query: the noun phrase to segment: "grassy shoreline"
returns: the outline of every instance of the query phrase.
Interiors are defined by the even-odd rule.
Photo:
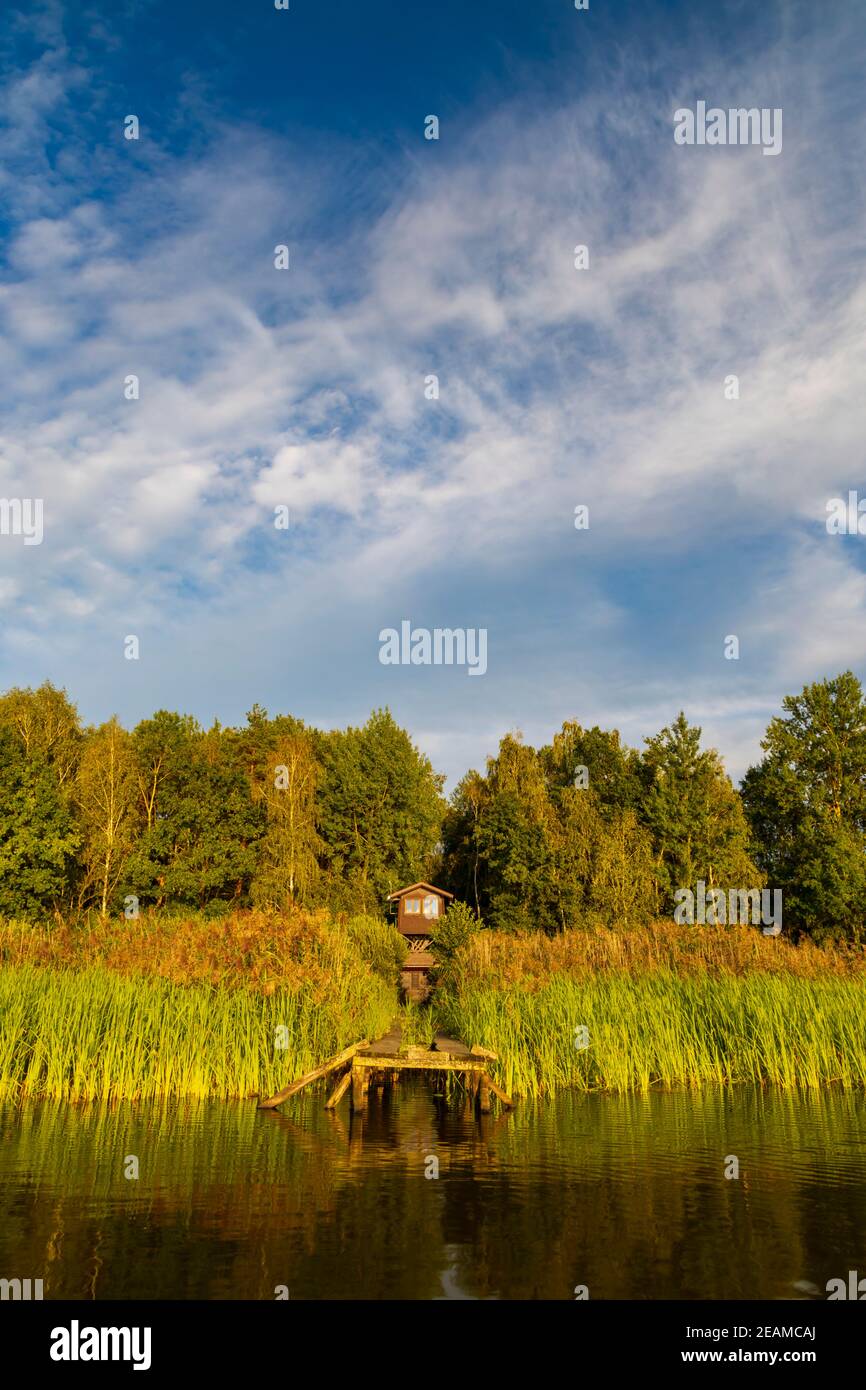
[[[499,1078],[509,1092],[524,1095],[551,1095],[563,1087],[619,1093],[746,1082],[808,1088],[831,1084],[866,1087],[866,1009],[862,982],[832,978],[824,981],[770,975],[688,978],[661,969],[647,976],[613,974],[588,981],[554,980],[529,993],[517,989],[469,988],[443,1012],[447,1030],[460,1036],[480,1039],[497,1053]]]
[[[0,923],[0,1099],[39,1096],[70,1100],[153,1098],[157,1096],[230,1098],[277,1090],[358,1037],[383,1034],[394,1015],[402,944],[392,926],[364,916],[334,923],[321,914],[286,917],[264,913],[240,913],[224,921],[156,915],[130,923],[110,921],[30,927],[19,923]]]
[[[154,918],[135,924],[102,923],[32,927],[0,922],[0,1100],[37,1096],[68,1100],[236,1097],[277,1089],[352,1041],[384,1033],[397,1011],[397,984],[402,946],[391,925],[369,917],[331,921],[325,916],[240,913],[228,920]],[[576,931],[557,937],[477,932],[446,962],[430,1011],[403,1010],[413,1041],[436,1028],[495,1050],[497,1079],[516,1096],[551,1095],[563,1087],[618,1093],[748,1083],[793,1087],[866,1087],[866,963],[864,953],[772,942],[750,929],[681,929],[664,922],[640,932]]]
[[[354,997],[320,1002],[301,990],[265,994],[247,988],[222,989],[200,984],[179,986],[164,980],[124,977],[94,965],[78,972],[23,965],[0,969],[0,1100],[35,1096],[72,1101],[145,1099],[163,1096],[232,1099],[277,1090],[360,1036],[382,1034],[394,1014],[393,991],[382,982],[368,982],[370,988]]]

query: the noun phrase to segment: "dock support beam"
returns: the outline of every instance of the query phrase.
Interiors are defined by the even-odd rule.
[[[490,1113],[491,1109],[490,1086],[489,1079],[485,1073],[480,1077],[478,1094],[479,1100],[479,1110],[481,1114],[486,1114]]]
[[[353,1066],[352,1073],[352,1093],[351,1098],[353,1111],[363,1112],[367,1106],[369,1079],[367,1068],[359,1066]]]
[[[433,1048],[412,1045],[403,1050],[399,1048],[399,1039],[389,1036],[370,1048],[365,1040],[347,1047],[337,1055],[259,1103],[259,1109],[272,1109],[313,1082],[342,1069],[342,1074],[325,1107],[333,1111],[350,1086],[352,1110],[362,1114],[367,1108],[370,1089],[389,1092],[398,1085],[401,1071],[461,1073],[465,1086],[465,1106],[470,1111],[475,1105],[483,1115],[491,1111],[491,1096],[495,1096],[509,1109],[515,1103],[484,1069],[490,1061],[496,1061],[495,1054],[479,1046],[469,1048],[438,1035]]]
[[[348,1068],[339,1081],[337,1085],[326,1103],[326,1109],[333,1110],[337,1106],[351,1083],[352,1077],[352,1070]]]

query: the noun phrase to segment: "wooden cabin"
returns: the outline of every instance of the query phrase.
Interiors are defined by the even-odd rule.
[[[431,884],[420,882],[401,889],[389,895],[390,912],[396,916],[396,926],[407,941],[407,954],[401,977],[401,985],[408,1000],[417,1001],[425,999],[429,990],[428,972],[433,963],[431,950],[431,927],[444,915],[454,895]]]

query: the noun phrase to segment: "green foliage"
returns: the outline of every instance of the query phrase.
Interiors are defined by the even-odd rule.
[[[431,949],[435,962],[433,979],[447,988],[453,978],[455,960],[459,952],[481,928],[481,923],[467,904],[460,901],[453,901],[445,915],[434,924],[431,933]]]
[[[264,831],[265,816],[261,804],[252,802],[248,783],[236,760],[232,735],[216,727],[204,736],[193,721],[163,712],[138,727],[134,734],[141,771],[139,779],[148,821],[128,866],[128,888],[145,904],[161,906],[168,902],[200,908],[217,899],[245,901],[256,863],[256,847]]]
[[[0,697],[0,727],[8,728],[18,737],[27,757],[45,763],[53,772],[58,785],[68,789],[77,766],[82,735],[77,711],[64,690],[59,690],[48,681],[38,688],[13,688]]]
[[[496,983],[470,986],[443,999],[442,1023],[446,1030],[490,1048],[500,1058],[493,1071],[509,1093],[527,1095],[550,1094],[563,1087],[623,1092],[708,1084],[769,1083],[789,1087],[815,1087],[833,1082],[848,1087],[866,1085],[866,1001],[861,980],[831,978],[812,981],[795,975],[682,976],[660,969],[642,974],[605,973],[583,980],[558,975],[530,991],[517,987],[497,988]],[[586,1048],[576,1046],[579,1028],[585,1028]]]
[[[248,904],[270,910],[326,907],[353,916],[380,913],[388,893],[418,878],[443,882],[494,930],[558,933],[595,924],[629,931],[673,910],[674,893],[681,888],[782,888],[786,926],[814,937],[866,941],[866,708],[859,682],[848,672],[789,696],[767,730],[762,761],[745,777],[742,796],[734,789],[715,750],[701,748],[701,732],[681,715],[637,751],[622,744],[618,733],[569,721],[539,750],[508,733],[482,773],[469,771],[446,805],[440,777],[387,710],[375,711],[362,727],[324,733],[254,705],[242,729],[202,729],[192,717],[161,709],[128,733],[114,720],[84,731],[66,693],[50,684],[0,695],[0,738],[6,753],[0,778],[0,910],[32,918],[52,909],[117,913],[130,893],[145,907],[200,911],[216,918]]]
[[[694,891],[699,878],[712,887],[760,887],[761,876],[748,854],[749,831],[739,798],[726,774],[715,750],[700,750],[700,729],[689,725],[682,712],[673,724],[648,741],[643,760],[648,788],[641,805],[641,817],[651,833],[660,885],[668,912],[672,909],[674,891],[685,887]]]
[[[350,918],[346,925],[346,933],[362,960],[367,963],[377,976],[395,989],[398,985],[401,971],[406,952],[406,942],[393,924],[375,916],[361,914]]]
[[[566,721],[549,746],[541,749],[539,755],[551,787],[561,790],[574,788],[578,769],[584,767],[591,771],[591,788],[600,809],[606,813],[638,808],[643,792],[640,755],[622,745],[618,731],[604,731],[596,726],[586,731],[574,721]]]
[[[506,735],[484,778],[472,773],[459,785],[446,820],[443,836],[445,872],[452,889],[465,893],[494,929],[518,931],[541,927],[550,932],[597,920],[625,930],[648,922],[662,909],[672,910],[675,888],[692,886],[702,876],[708,885],[761,886],[761,876],[747,854],[748,830],[740,802],[715,752],[700,750],[700,729],[690,727],[683,716],[650,741],[643,756],[622,746],[618,734],[566,723],[550,745],[536,752],[515,735]]]
[[[375,711],[363,727],[320,736],[319,758],[324,771],[319,800],[319,830],[325,845],[326,893],[333,905],[351,910],[378,908],[389,892],[428,873],[439,832],[442,814],[441,792],[442,780],[387,711]]]
[[[261,786],[261,801],[266,815],[266,828],[251,889],[252,903],[278,908],[294,904],[308,904],[314,901],[320,873],[319,858],[326,847],[317,831],[316,787],[322,772],[315,758],[311,738],[305,731],[279,735],[269,749],[268,765]]]
[[[837,937],[859,942],[866,939],[866,707],[860,683],[849,670],[833,679],[807,685],[800,694],[783,699],[784,715],[773,718],[762,743],[765,757],[744,778],[743,799],[753,834],[757,860],[770,879],[782,887],[786,922],[816,938]]]
[[[587,905],[590,912],[596,914],[604,921],[627,929],[647,923],[657,915],[659,894],[655,872],[651,837],[639,823],[635,812],[629,808],[613,814],[605,829],[597,836]]]
[[[75,811],[82,839],[81,864],[78,886],[78,902],[81,907],[97,906],[102,914],[106,914],[126,871],[138,829],[136,767],[129,734],[123,730],[115,718],[99,728],[88,731],[83,741],[73,788]]]
[[[419,1004],[413,1001],[406,1001],[401,1004],[398,1015],[401,1033],[401,1052],[412,1045],[429,1047],[433,1039],[435,1028],[435,1017],[428,1003]]]
[[[36,915],[60,906],[67,897],[72,881],[75,854],[80,842],[69,803],[59,786],[57,776],[41,748],[28,757],[22,740],[8,727],[0,727],[0,912],[6,915]]]

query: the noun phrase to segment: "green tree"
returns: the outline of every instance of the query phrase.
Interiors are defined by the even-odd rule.
[[[169,903],[200,908],[214,904],[246,901],[256,865],[257,848],[265,827],[264,807],[252,801],[248,780],[240,761],[236,735],[216,725],[205,734],[192,719],[163,711],[134,730],[139,793],[148,823],[129,864],[129,886],[142,900],[162,907]]]
[[[447,912],[431,928],[431,950],[435,961],[434,970],[435,982],[447,988],[456,982],[459,953],[482,927],[478,919],[466,902],[455,900],[450,905]]]
[[[605,731],[596,726],[585,731],[576,721],[566,721],[549,746],[542,748],[539,753],[552,792],[575,787],[579,770],[586,768],[587,789],[592,792],[599,809],[605,814],[638,807],[644,790],[640,756],[636,751],[622,745],[618,730]]]
[[[480,835],[482,824],[490,802],[489,788],[486,779],[475,770],[471,770],[458,783],[444,816],[442,831],[442,881],[458,898],[472,904],[477,918],[481,917],[481,903],[488,900],[486,862],[482,859]]]
[[[184,769],[190,763],[197,740],[201,737],[201,731],[196,721],[191,717],[160,709],[150,718],[139,723],[132,734],[138,792],[147,831],[154,831],[160,819],[165,819],[165,812],[162,806],[163,792],[183,776]]]
[[[274,753],[277,743],[282,738],[307,737],[314,741],[315,736],[311,731],[307,731],[302,721],[290,716],[281,715],[271,718],[262,706],[256,703],[248,713],[246,726],[236,733],[235,742],[239,764],[246,772],[254,802],[265,793],[273,779]]]
[[[701,728],[689,725],[682,711],[672,725],[648,740],[642,761],[648,787],[641,806],[641,819],[651,833],[658,880],[666,910],[672,909],[674,892],[680,888],[696,889],[697,880],[721,889],[760,887],[762,875],[748,853],[749,831],[740,799],[714,750],[700,750]]]
[[[651,840],[649,834],[638,822],[636,812],[627,808],[617,813],[605,824],[603,834],[598,835],[592,867],[588,902],[591,911],[598,914],[608,926],[627,929],[646,924],[658,915],[658,883],[654,870]]]
[[[552,814],[548,818],[549,863],[547,871],[550,877],[555,903],[555,921],[548,924],[563,929],[579,925],[589,908],[589,892],[594,860],[604,828],[595,797],[589,790],[566,786],[557,794]]]
[[[558,924],[557,887],[551,872],[553,852],[551,832],[555,818],[544,775],[544,769],[536,751],[524,743],[520,734],[507,734],[501,741],[497,757],[488,760],[487,776],[489,803],[477,833],[480,853],[486,865],[487,899],[483,914],[492,927],[502,930],[554,929]]]
[[[440,836],[443,809],[441,779],[387,710],[374,712],[364,726],[318,737],[317,756],[323,770],[319,802],[318,829],[324,843],[324,859],[328,874],[325,887],[335,905],[377,911],[388,893],[431,872]]]
[[[477,911],[496,928],[510,930],[542,929],[550,932],[578,927],[590,918],[621,928],[647,919],[657,908],[657,889],[647,833],[636,821],[634,809],[642,788],[639,755],[621,746],[618,733],[607,734],[597,728],[586,731],[574,722],[566,723],[550,745],[536,752],[513,733],[502,739],[497,757],[488,760],[487,775],[469,774],[455,791],[444,826],[445,864],[451,889],[475,900]]]
[[[783,699],[783,715],[772,718],[762,742],[763,760],[748,770],[743,782],[743,799],[754,839],[756,859],[773,884],[782,888],[784,920],[795,929],[818,938],[841,937],[860,942],[866,934],[866,895],[863,890],[866,855],[866,706],[860,681],[849,671],[804,687],[801,694]]]
[[[64,690],[59,690],[48,681],[36,689],[14,687],[0,697],[0,725],[11,729],[19,736],[27,758],[39,759],[51,768],[60,786],[68,789],[73,779],[79,751],[81,732],[77,711]]]
[[[68,801],[59,788],[55,771],[40,751],[28,756],[22,739],[9,728],[0,726],[0,914],[35,919],[50,908],[57,910],[69,899],[79,839]]]

